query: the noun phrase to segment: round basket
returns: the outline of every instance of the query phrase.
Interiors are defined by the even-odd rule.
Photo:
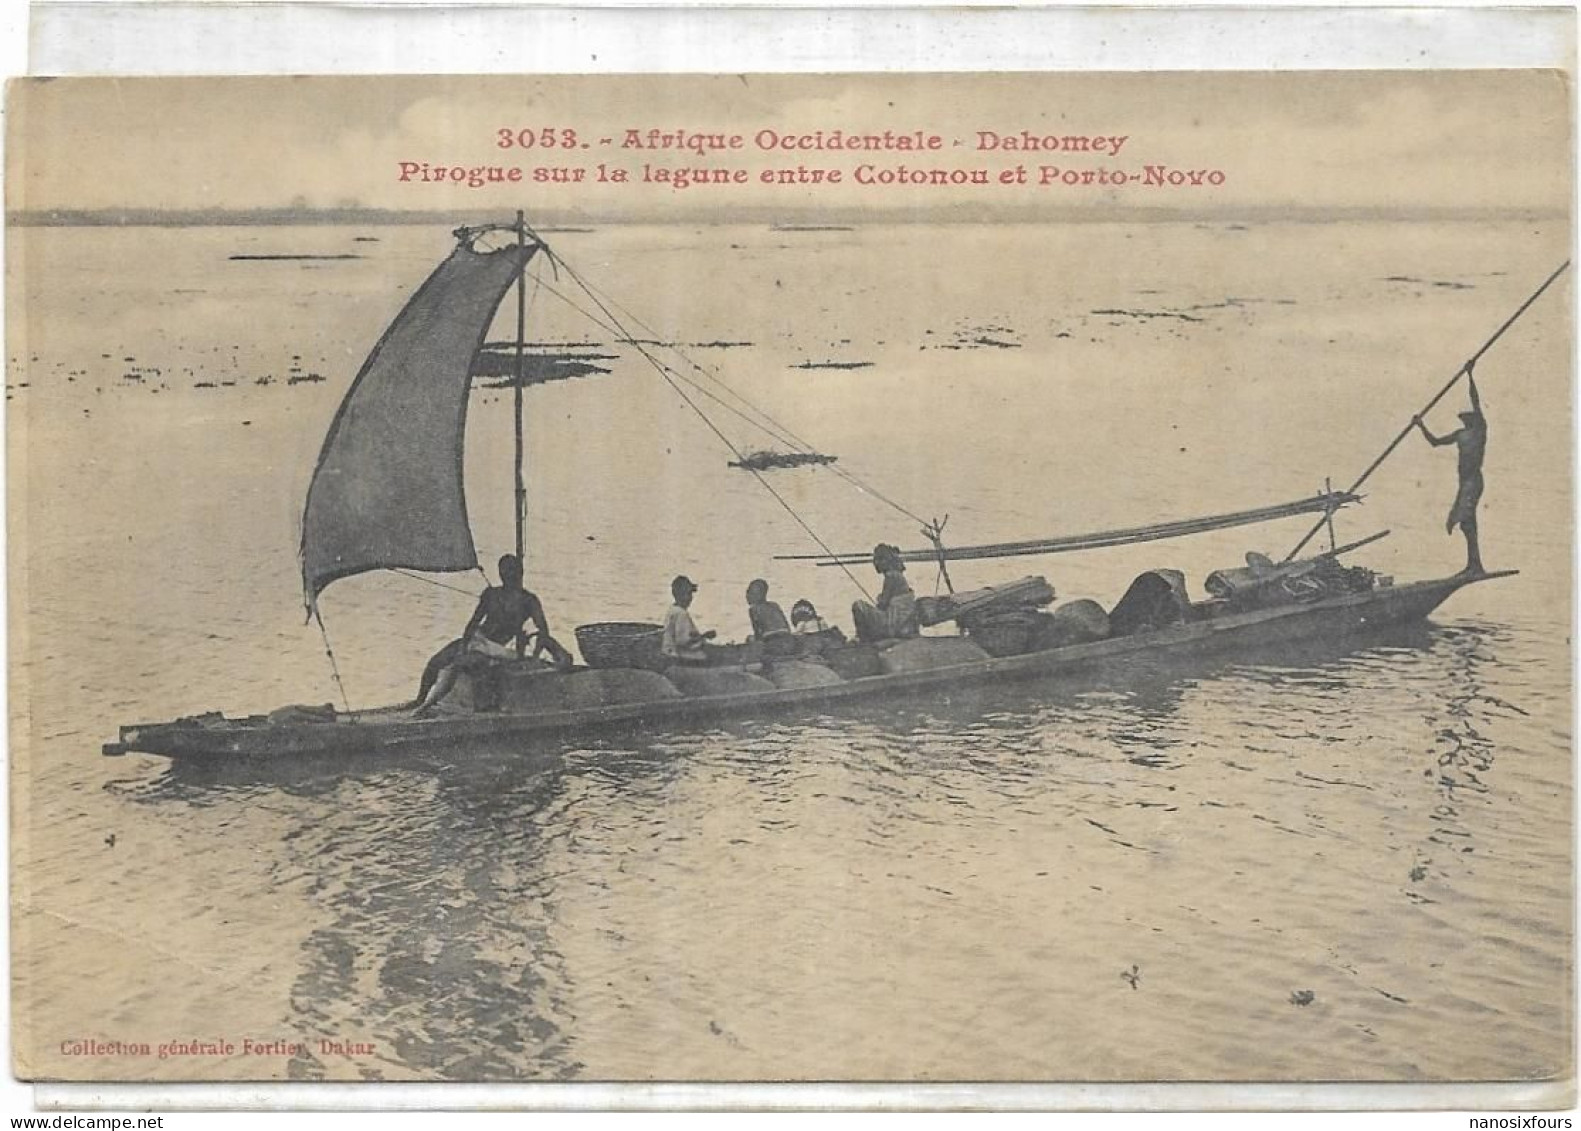
[[[637,668],[656,669],[662,666],[660,646],[663,629],[660,625],[635,622],[604,622],[575,627],[575,634],[579,649],[586,664],[595,668]]]

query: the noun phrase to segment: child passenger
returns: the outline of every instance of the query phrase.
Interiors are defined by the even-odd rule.
[[[762,644],[766,658],[785,658],[795,655],[796,649],[790,626],[780,605],[768,599],[769,585],[764,579],[754,579],[747,588],[746,597],[753,637]]]
[[[811,634],[827,631],[828,626],[818,614],[814,605],[808,599],[799,599],[793,606],[791,614],[791,623],[796,634]]]

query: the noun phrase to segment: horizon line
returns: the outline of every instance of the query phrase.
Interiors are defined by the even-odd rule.
[[[1204,209],[1118,205],[1092,205],[1054,210],[1030,206],[997,206],[986,221],[981,204],[959,202],[928,209],[820,208],[753,206],[724,211],[664,213],[640,211],[604,216],[560,209],[540,211],[538,227],[559,228],[674,223],[721,225],[767,223],[876,224],[1032,222],[1087,222],[1119,219],[1235,222],[1239,220],[1278,221],[1411,219],[1420,220],[1478,219],[1496,216],[1565,218],[1571,214],[1568,206],[1509,205],[1455,206],[1312,205],[1308,206],[1266,205]],[[133,207],[63,208],[7,210],[7,227],[182,226],[270,226],[361,223],[387,226],[450,223],[496,215],[500,210],[487,208],[401,209],[368,206],[212,208]]]

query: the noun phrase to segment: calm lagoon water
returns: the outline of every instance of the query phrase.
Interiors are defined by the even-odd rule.
[[[1459,593],[1424,626],[1347,654],[1306,648],[1182,669],[1142,665],[1100,682],[1005,688],[675,733],[496,746],[322,765],[199,771],[98,754],[119,723],[336,699],[321,640],[303,624],[295,553],[301,501],[328,420],[371,343],[450,243],[443,230],[314,228],[17,229],[7,391],[11,433],[14,965],[21,1046],[40,1074],[69,1078],[435,1079],[1512,1080],[1560,1076],[1572,1061],[1569,291],[1537,305],[1479,369],[1492,428],[1482,522],[1488,563],[1522,575]],[[852,472],[965,544],[1099,529],[1280,502],[1351,477],[1566,254],[1564,222],[896,227],[802,233],[750,228],[611,228],[549,237],[582,274]],[[746,635],[745,582],[763,575],[783,604],[805,594],[840,622],[855,590],[839,572],[771,560],[809,543],[637,355],[570,307],[570,280],[545,273],[532,308],[535,341],[576,345],[605,370],[529,390],[529,577],[556,625],[660,616],[675,572],[699,579],[698,617],[726,637]],[[381,574],[336,583],[323,606],[350,699],[357,707],[408,698],[425,657],[461,627],[471,595]],[[1464,551],[1441,527],[1454,487],[1453,456],[1413,441],[1374,479],[1340,536],[1394,531],[1360,560],[1402,579],[1454,572]],[[1295,522],[1086,555],[957,565],[958,586],[1045,572],[1065,598],[1115,600],[1137,571],[1168,564],[1200,578],[1256,549],[1281,555],[1303,530]],[[468,493],[481,558],[491,562],[511,541],[509,391],[478,389],[469,426]],[[814,528],[839,549],[919,541],[915,524],[823,469],[773,479]],[[170,1058],[64,1056],[63,1042],[245,1039],[301,1043],[300,1054]],[[359,254],[339,261],[231,261],[231,254]],[[373,1045],[357,1056],[321,1052],[321,1039]],[[721,414],[739,445],[764,439]]]

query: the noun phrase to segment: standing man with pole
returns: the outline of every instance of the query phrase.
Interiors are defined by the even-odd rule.
[[[1459,414],[1464,426],[1454,432],[1440,438],[1427,429],[1421,413],[1413,417],[1413,422],[1427,441],[1435,447],[1453,444],[1458,448],[1459,487],[1446,522],[1446,533],[1452,534],[1458,524],[1467,542],[1466,574],[1477,575],[1485,571],[1480,555],[1476,510],[1484,489],[1482,466],[1486,448],[1488,429],[1482,410],[1473,372],[1474,363],[1468,363],[1465,370],[1469,388],[1471,411]]]
[[[1389,457],[1412,431],[1413,427],[1422,427],[1422,417],[1450,392],[1463,374],[1469,377],[1475,365],[1505,333],[1571,265],[1567,259],[1521,305],[1412,419],[1394,437],[1382,452],[1350,486],[1345,493],[1353,495]],[[1484,573],[1477,548],[1474,511],[1482,489],[1480,470],[1486,438],[1486,429],[1473,383],[1472,395],[1473,411],[1480,423],[1481,433],[1474,446],[1458,439],[1465,429],[1439,441],[1428,435],[1432,443],[1460,443],[1462,494],[1469,495],[1469,511],[1472,524],[1469,529],[1462,523],[1469,545],[1467,573]],[[1326,514],[1303,537],[1282,560],[1291,562],[1301,550],[1330,520]],[[1473,467],[1474,493],[1468,492],[1467,466]],[[1452,512],[1449,525],[1451,531],[1461,516]],[[1457,497],[1457,509],[1462,500]],[[1468,448],[1475,447],[1474,455]]]

